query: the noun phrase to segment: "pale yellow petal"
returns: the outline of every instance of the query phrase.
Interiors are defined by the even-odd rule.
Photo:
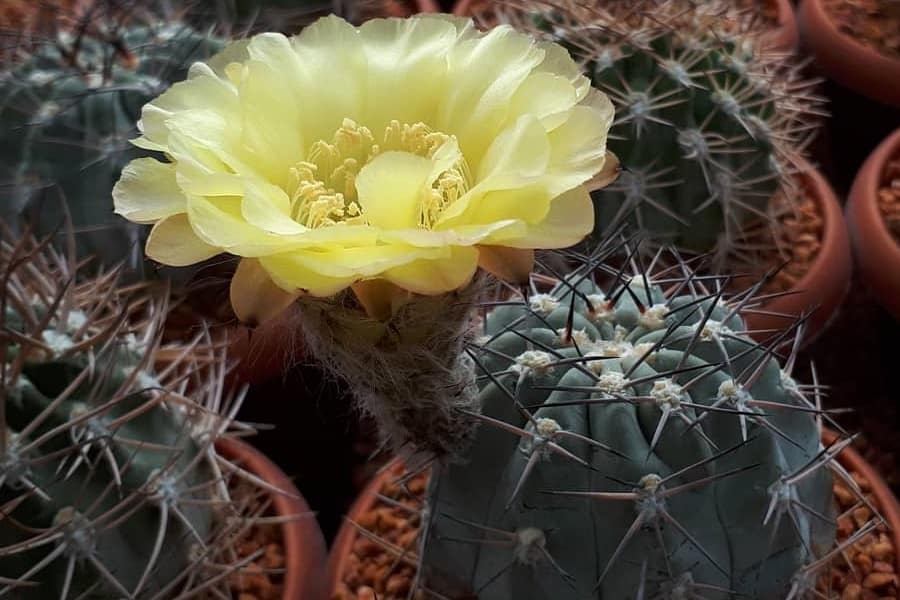
[[[514,123],[517,118],[524,115],[531,115],[539,119],[545,130],[549,131],[559,126],[567,119],[569,112],[576,104],[578,100],[576,88],[564,77],[548,72],[534,72],[521,85],[511,99],[509,109],[509,122]]]
[[[515,219],[508,219],[485,224],[464,225],[445,230],[428,230],[420,228],[408,229],[383,230],[378,233],[378,240],[385,243],[397,243],[420,247],[459,246],[469,246],[474,245],[489,237],[495,239],[502,232],[504,236],[513,237],[524,234],[526,230],[525,222]]]
[[[548,134],[551,148],[550,169],[553,174],[553,184],[550,188],[553,193],[560,193],[586,181],[600,171],[604,163],[607,135],[614,116],[614,109],[608,98],[603,94],[593,91],[584,103],[577,106],[572,110],[566,122]]]
[[[237,62],[243,62],[249,58],[248,47],[252,38],[246,38],[233,41],[227,44],[222,50],[204,62],[218,76],[225,78],[225,71],[229,64]],[[192,66],[188,74],[193,74],[196,67]]]
[[[324,249],[306,248],[260,257],[261,263],[272,276],[278,285],[286,289],[300,289],[316,296],[331,295],[357,281],[378,276],[387,271],[424,258],[438,258],[446,256],[451,252],[448,248],[422,249],[394,245],[388,246]]]
[[[392,151],[380,154],[362,168],[356,180],[356,186],[360,204],[369,222],[374,226],[385,229],[399,229],[415,227],[418,223],[424,195],[429,193],[429,185],[433,170],[433,163],[429,159],[406,152]]]
[[[277,92],[284,88],[284,76],[278,64],[270,65],[264,62],[254,60],[245,63],[239,90],[241,117],[241,144],[246,152],[243,156],[244,161],[254,167],[255,172],[262,174],[272,183],[284,186],[287,182],[290,168],[305,157],[306,142],[303,137],[299,106],[293,99]],[[279,36],[290,53],[288,42],[283,36]]]
[[[594,220],[594,208],[590,195],[582,185],[553,199],[548,212],[544,219],[538,223],[528,226],[527,232],[519,237],[505,237],[501,235],[492,236],[485,243],[493,242],[506,246],[520,248],[551,249],[569,247],[578,243],[593,230]]]
[[[188,213],[193,229],[205,242],[241,256],[252,257],[285,250],[291,247],[289,238],[273,235],[247,223],[241,212],[242,197],[223,196],[214,198],[192,197],[188,198]]]
[[[296,291],[286,291],[274,283],[268,273],[256,259],[246,259],[240,261],[231,281],[230,288],[230,299],[233,310],[240,321],[250,326],[255,326],[270,320],[277,316],[301,295]]]
[[[186,214],[177,214],[166,218],[156,224],[152,229],[148,238],[145,251],[148,257],[161,263],[172,266],[186,266],[200,262],[221,253],[221,249],[206,243],[194,233]]]
[[[476,176],[476,185],[443,212],[437,223],[437,229],[455,228],[467,224],[483,224],[504,219],[522,219],[532,222],[546,213],[546,193],[541,205],[536,205],[528,198],[544,187],[539,180],[547,171],[552,149],[546,132],[540,122],[532,116],[526,115],[520,118],[513,127],[506,130],[492,143]],[[514,191],[529,187],[529,192],[522,195],[521,201],[516,201],[516,195],[501,193],[507,190]]]
[[[293,90],[293,99],[302,109],[303,132],[309,145],[319,139],[330,141],[333,134],[346,117],[361,123],[365,98],[367,63],[361,44],[358,29],[338,17],[331,15],[321,18],[307,27],[297,36],[290,38],[291,44],[298,57],[296,77],[289,81],[297,81],[300,87]],[[289,87],[285,92],[290,93]]]
[[[459,35],[455,23],[440,19],[371,19],[363,24],[359,30],[367,62],[366,89],[366,104],[363,112],[365,124],[378,136],[393,119],[401,123],[434,122],[439,102],[446,92],[446,86],[455,84],[447,79],[446,51]]]
[[[322,274],[308,267],[305,263],[293,260],[294,255],[288,254],[275,254],[261,257],[260,262],[275,283],[283,289],[296,289],[317,297],[325,297],[333,295],[348,287],[357,279],[353,276],[334,277]]]
[[[216,112],[223,115],[237,115],[237,98],[235,88],[228,82],[221,79],[210,70],[206,72],[197,71],[195,76],[185,81],[175,83],[161,95],[143,107],[138,127],[147,143],[165,147],[170,125],[168,121],[172,116],[182,111],[194,109],[206,109],[214,107]]]
[[[465,286],[472,278],[477,268],[478,258],[478,250],[473,247],[456,246],[450,248],[450,255],[444,258],[419,260],[387,270],[383,276],[386,280],[414,293],[426,295],[435,295],[450,292]]]
[[[448,78],[454,84],[449,86],[439,108],[436,124],[437,129],[457,136],[464,154],[473,170],[477,170],[485,151],[502,127],[510,98],[534,68],[542,62],[545,54],[544,50],[535,45],[533,39],[502,24],[481,37],[465,39],[455,46],[448,55]]]
[[[152,223],[172,215],[185,212],[186,202],[184,194],[177,185],[174,165],[161,162],[151,158],[140,158],[132,161],[124,167],[119,180],[112,190],[115,212],[134,222],[141,223]]]
[[[582,100],[588,93],[591,88],[589,78],[585,76],[581,69],[571,56],[568,51],[559,44],[547,41],[540,41],[536,44],[545,52],[543,61],[536,67],[535,71],[551,73],[566,78],[573,86],[578,101]]]
[[[292,219],[290,215],[291,209],[291,203],[286,193],[280,187],[261,181],[252,182],[248,181],[245,184],[244,194],[241,206],[241,214],[249,224],[271,234],[286,235],[293,235],[303,233],[308,229]]]

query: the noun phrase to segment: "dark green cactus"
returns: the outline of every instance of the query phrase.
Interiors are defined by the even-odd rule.
[[[13,242],[0,238],[0,276],[5,287],[0,302],[3,316],[0,355],[0,594],[18,598],[154,598],[193,597],[203,588],[228,593],[222,574],[241,567],[231,565],[233,539],[249,521],[240,504],[230,499],[224,462],[213,446],[231,422],[226,414],[232,401],[222,396],[224,369],[201,371],[192,361],[206,352],[200,344],[180,349],[165,369],[155,370],[165,304],[145,295],[132,302],[116,289],[114,272],[79,281],[72,263],[30,239]]]
[[[696,276],[674,255],[675,269],[653,273],[638,268],[616,269],[606,254],[570,257],[583,266],[544,294],[533,284],[530,298],[498,301],[483,321],[482,337],[468,351],[479,370],[481,413],[467,413],[481,423],[472,446],[462,454],[460,463],[438,466],[430,485],[420,577],[426,587],[449,599],[568,599],[808,598],[824,565],[836,554],[831,473],[853,481],[833,459],[848,439],[826,448],[820,442],[820,420],[831,417],[818,406],[819,387],[800,384],[792,378],[794,342],[804,321],[762,345],[745,336],[740,312],[753,306],[753,289],[737,298],[723,298],[724,279]],[[774,352],[787,344],[792,357],[780,364]]]
[[[125,164],[145,152],[133,147],[128,140],[138,136],[136,125],[142,106],[165,90],[173,82],[183,80],[191,63],[208,58],[222,46],[221,40],[179,21],[158,16],[146,6],[124,6],[117,2],[98,0],[85,8],[72,28],[59,31],[56,39],[40,45],[8,66],[0,76],[0,217],[11,223],[26,214],[43,233],[60,227],[66,211],[70,214],[82,253],[98,255],[105,263],[117,263],[125,258],[132,269],[143,268],[141,230],[113,214],[111,190]]]
[[[784,195],[789,207],[798,188],[794,178],[801,168],[800,156],[814,130],[810,119],[818,112],[818,103],[783,51],[767,49],[761,41],[763,30],[729,8],[730,2],[698,2],[691,0],[617,1],[600,3],[529,3],[508,17],[568,48],[595,86],[608,94],[616,107],[616,120],[610,132],[609,146],[625,168],[618,181],[594,194],[598,236],[628,222],[663,244],[673,244],[691,253],[713,253],[713,271],[725,274],[753,264],[759,246],[775,247],[765,228],[777,225],[777,215],[769,203],[776,194]]]

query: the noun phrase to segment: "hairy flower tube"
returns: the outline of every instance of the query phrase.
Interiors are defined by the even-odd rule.
[[[416,294],[435,295],[465,287],[479,267],[505,278],[523,277],[533,263],[533,249],[562,248],[578,242],[593,229],[593,209],[587,189],[609,178],[617,162],[606,152],[606,138],[614,113],[608,97],[592,88],[564,49],[502,26],[480,33],[468,19],[424,15],[406,19],[374,19],[357,28],[334,16],[322,18],[292,38],[269,32],[233,43],[207,63],[194,64],[186,81],[179,82],[143,108],[137,146],[162,153],[166,159],[140,158],[127,165],[113,193],[117,212],[131,221],[154,224],[146,248],[148,256],[167,265],[183,267],[224,252],[242,258],[232,283],[232,302],[239,317],[251,317],[259,298],[282,307],[301,294],[325,298],[352,286],[354,291],[386,285]]]

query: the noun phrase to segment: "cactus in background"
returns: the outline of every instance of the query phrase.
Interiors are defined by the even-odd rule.
[[[661,244],[674,244],[688,253],[712,253],[712,270],[717,273],[735,272],[754,265],[761,246],[771,251],[776,246],[769,228],[777,225],[778,212],[789,211],[798,189],[795,177],[803,168],[800,156],[815,130],[811,118],[819,114],[819,101],[783,52],[763,48],[758,36],[766,32],[753,19],[739,18],[731,2],[695,2],[691,0],[650,0],[585,3],[570,0],[545,4],[536,0],[505,11],[500,17],[566,46],[598,89],[607,92],[617,108],[609,145],[626,169],[616,183],[594,194],[599,236],[627,222],[646,231]]]
[[[220,40],[146,4],[125,3],[119,0],[97,0],[75,4],[77,12],[61,10],[54,23],[57,31],[48,39],[21,45],[23,55],[8,57],[0,78],[0,137],[4,142],[0,151],[0,216],[10,224],[26,213],[40,231],[49,232],[60,226],[67,211],[76,229],[79,249],[112,264],[127,258],[129,267],[137,271],[143,267],[139,228],[113,215],[111,191],[124,165],[144,152],[127,142],[138,135],[136,125],[142,106],[176,81],[183,80],[191,63],[211,57],[222,45]]]
[[[217,455],[214,444],[230,426],[241,396],[223,396],[224,355],[199,337],[190,346],[159,348],[165,304],[144,293],[131,302],[115,285],[117,272],[103,272],[94,278],[78,279],[74,261],[33,239],[0,237],[0,277],[3,281],[0,368],[0,594],[20,598],[130,598],[193,597],[202,590],[227,598],[227,577],[255,557],[236,560],[233,543],[254,521],[259,498],[229,498],[229,479],[235,475],[253,479]],[[158,362],[166,362],[165,369],[155,370]]]
[[[753,305],[756,288],[727,300],[723,296],[724,279],[697,276],[675,255],[676,267],[657,272],[642,269],[633,258],[615,261],[611,245],[590,256],[568,254],[582,266],[544,294],[533,282],[529,298],[498,301],[483,321],[483,335],[467,352],[479,369],[481,413],[468,413],[480,423],[473,445],[463,455],[463,464],[440,465],[431,480],[420,564],[422,585],[446,598],[515,599],[541,598],[568,599],[809,598],[821,570],[836,553],[831,473],[853,481],[833,459],[849,438],[825,449],[821,444],[819,420],[832,418],[819,407],[819,385],[801,385],[791,375],[803,320],[763,345],[744,335],[740,312]],[[791,358],[780,364],[774,352],[789,345]]]

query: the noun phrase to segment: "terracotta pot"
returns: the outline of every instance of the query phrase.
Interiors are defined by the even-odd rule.
[[[828,77],[857,92],[885,104],[900,107],[900,87],[896,82],[900,81],[900,60],[889,57],[841,32],[824,7],[823,0],[802,0],[799,12],[799,27],[802,40],[815,57],[816,63]]]
[[[877,195],[885,165],[889,159],[900,154],[900,128],[881,143],[867,159],[854,180],[846,210],[846,217],[856,259],[863,279],[874,294],[878,302],[896,318],[900,320],[900,245],[889,230],[877,203]]]
[[[311,510],[290,480],[271,460],[250,445],[235,439],[225,438],[217,442],[217,449],[223,456],[242,467],[275,488],[283,490],[286,494],[273,494],[272,505],[276,517],[288,517],[294,515],[305,515],[286,521],[281,525],[284,547],[285,563],[284,600],[308,600],[321,594],[321,577],[326,561],[326,551],[324,539]]]
[[[766,34],[765,38],[773,49],[778,49],[788,51],[792,51],[796,49],[799,37],[794,9],[790,0],[776,0],[777,10],[778,27],[768,34]]]
[[[880,474],[851,447],[847,447],[839,454],[838,459],[848,472],[856,472],[862,475],[869,483],[881,514],[889,524],[895,549],[900,549],[900,504]],[[357,528],[345,521],[332,545],[328,560],[324,583],[325,592],[320,600],[330,600],[340,582],[354,543],[358,535]],[[379,473],[368,483],[352,506],[347,516],[348,521],[359,522],[362,515],[369,511],[376,500],[376,495],[386,481],[398,477],[398,473],[394,468]],[[822,436],[824,445],[830,444],[838,438],[837,433],[824,428]],[[900,573],[900,551],[894,557],[897,562],[896,572]]]
[[[848,446],[838,455],[838,460],[848,472],[857,472],[869,482],[871,490],[877,501],[877,507],[882,517],[887,521],[895,550],[896,572],[900,573],[900,503],[883,478],[857,451]],[[836,433],[828,429],[824,429],[822,435],[824,445],[830,444],[839,437]]]
[[[383,470],[377,474],[368,482],[352,505],[345,519],[332,543],[325,572],[321,600],[331,600],[340,582],[350,556],[351,551],[358,534],[358,529],[352,524],[360,521],[360,517],[371,509],[376,500],[376,495],[386,482],[399,476],[397,466]]]
[[[782,296],[765,303],[761,310],[768,312],[790,315],[799,315],[819,306],[807,322],[804,343],[808,344],[816,338],[836,315],[851,283],[852,263],[850,245],[841,207],[832,189],[821,173],[809,167],[803,174],[813,195],[819,204],[824,222],[821,248],[809,271],[799,280],[791,294]],[[782,329],[791,323],[788,318],[765,314],[745,314],[749,330]],[[770,337],[772,333],[763,333],[758,336],[761,340]]]

